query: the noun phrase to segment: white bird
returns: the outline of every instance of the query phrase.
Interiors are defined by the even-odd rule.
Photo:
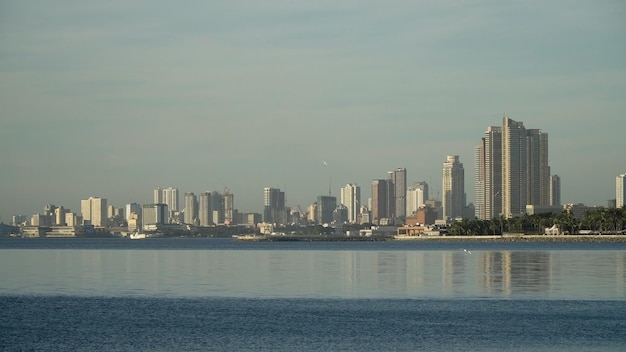
[[[470,250],[466,249],[462,249],[465,250],[463,251],[469,254],[472,254]]]
[[[328,165],[326,161],[323,161],[323,163],[325,166],[329,166]]]

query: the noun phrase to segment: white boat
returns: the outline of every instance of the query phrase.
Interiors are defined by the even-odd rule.
[[[142,239],[146,239],[146,237],[147,237],[145,233],[132,233],[128,235],[131,240]]]

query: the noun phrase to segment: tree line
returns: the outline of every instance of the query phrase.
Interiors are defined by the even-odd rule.
[[[626,223],[626,206],[621,208],[595,208],[586,212],[582,218],[577,218],[570,212],[566,210],[559,214],[550,213],[526,215],[507,219],[503,217],[486,220],[464,218],[451,224],[448,228],[448,234],[453,235],[498,235],[506,233],[544,234],[546,228],[555,226],[564,234],[592,233],[597,234],[617,234],[624,233],[624,227]]]

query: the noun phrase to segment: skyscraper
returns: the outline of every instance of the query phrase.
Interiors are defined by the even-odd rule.
[[[475,163],[476,163],[475,174],[475,192],[476,216],[481,219],[491,219],[500,215],[502,211],[501,195],[502,193],[502,128],[495,126],[489,126],[485,134],[476,150]]]
[[[161,203],[155,204],[146,204],[142,206],[142,219],[141,223],[144,230],[156,229],[160,225],[165,224],[168,220],[168,212],[167,205]]]
[[[227,224],[233,224],[234,218],[234,194],[229,191],[230,190],[225,190],[225,191],[222,197],[223,201],[224,223]]]
[[[393,210],[390,214],[390,216],[402,220],[406,218],[406,194],[407,190],[406,179],[406,168],[398,168],[393,171],[388,171],[388,178],[393,186],[393,199],[391,200],[393,203]]]
[[[285,207],[285,193],[276,188],[264,187],[264,202],[263,221],[267,223],[274,223],[283,224],[287,223],[287,215]]]
[[[91,225],[102,227],[107,225],[107,200],[103,198],[97,197],[91,197],[86,200],[81,200],[81,213],[84,221],[89,221]]]
[[[419,208],[424,206],[425,202],[428,198],[428,184],[423,181],[416,183],[407,190],[406,203],[406,210],[407,216],[416,213]]]
[[[195,194],[192,192],[186,192],[184,196],[185,200],[184,219],[184,224],[194,224],[198,216],[197,208],[197,200]]]
[[[153,196],[154,204],[164,204],[163,197],[163,189],[159,188],[155,188],[153,192]]]
[[[140,216],[141,216],[142,210],[142,206],[138,203],[133,203],[135,202],[126,204],[125,209],[125,218],[127,221],[130,217],[131,213],[134,213]]]
[[[557,175],[552,175],[550,178],[550,196],[549,205],[552,206],[556,206],[561,205],[561,195],[560,184],[561,186],[560,177]]]
[[[616,208],[621,208],[625,205],[626,205],[626,173],[622,174],[621,174],[616,177]]]
[[[317,201],[317,206],[316,210],[318,214],[317,218],[319,224],[328,224],[332,223],[333,219],[333,214],[337,206],[336,197],[332,196],[318,196]]]
[[[502,187],[503,213],[505,217],[509,218],[513,216],[518,216],[524,213],[528,197],[528,186],[526,174],[528,167],[526,130],[522,122],[517,122],[504,116],[503,121],[503,130],[502,147],[503,155],[502,162],[503,166],[502,171]]]
[[[502,127],[490,126],[476,149],[475,160],[475,202],[476,216],[482,219],[490,219],[502,215],[508,218],[525,214],[526,205],[549,205],[551,201],[551,190],[550,169],[548,161],[548,134],[536,129],[526,129],[522,122],[515,121],[505,116]]]
[[[163,194],[162,198],[163,202],[163,203],[167,205],[170,212],[175,212],[179,210],[178,203],[179,205],[179,193],[177,188],[168,187],[168,188],[162,190]]]
[[[360,197],[360,188],[358,185],[350,183],[345,186],[341,190],[340,202],[346,207],[348,215],[347,217],[349,223],[357,223],[361,201]]]
[[[389,181],[384,179],[381,179],[372,181],[371,218],[372,223],[379,224],[382,218],[389,218],[389,198],[388,196],[390,187],[389,186]]]
[[[165,222],[169,222],[175,212],[179,211],[179,192],[177,188],[169,187],[164,189],[162,188],[156,188],[153,192],[153,196],[154,204],[166,204],[169,212],[167,221]]]
[[[213,208],[211,200],[211,194],[210,190],[205,192],[201,192],[198,197],[198,213],[199,225],[205,227],[209,226],[213,224],[212,220]]]
[[[466,195],[464,189],[464,168],[457,155],[449,155],[443,165],[442,185],[443,199],[442,197],[443,215],[443,219],[452,219],[463,216],[466,203]]]

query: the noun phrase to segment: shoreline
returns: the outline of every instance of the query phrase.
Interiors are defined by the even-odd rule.
[[[237,237],[236,241],[279,242],[342,242],[346,241],[363,242],[389,241],[406,242],[413,242],[417,241],[426,242],[466,242],[470,241],[481,242],[560,242],[565,243],[569,242],[574,243],[578,242],[601,243],[622,243],[626,242],[626,235],[525,235],[521,234],[509,235],[485,235],[463,236],[376,236],[358,237],[336,236],[276,236],[246,235]]]
[[[564,242],[583,242],[610,243],[614,242],[618,243],[622,243],[626,242],[626,235],[507,235],[499,236],[488,235],[482,236],[412,236],[412,238],[405,237],[401,238],[393,238],[394,241],[433,241],[456,242],[465,241],[488,242]]]

